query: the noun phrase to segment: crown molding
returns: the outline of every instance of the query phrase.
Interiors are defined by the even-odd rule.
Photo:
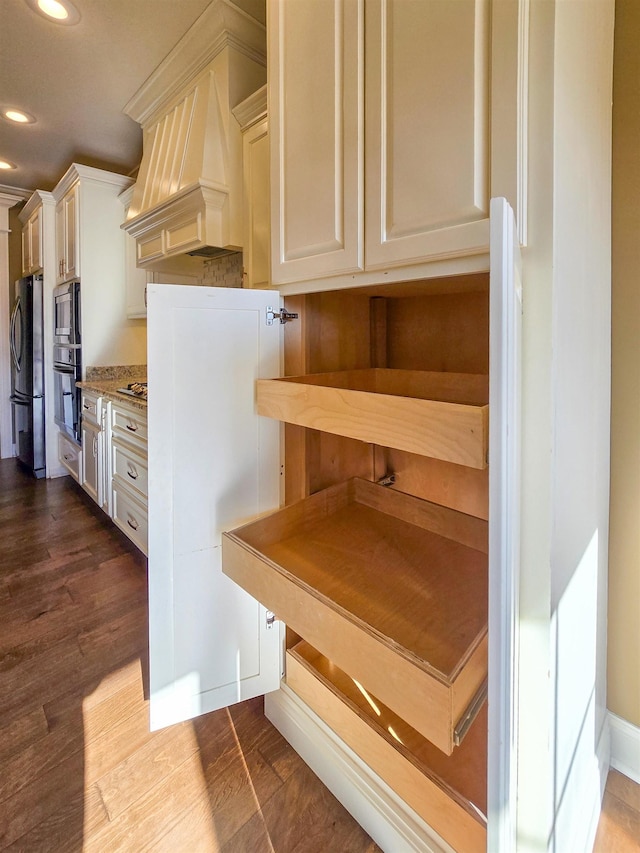
[[[199,74],[203,71],[223,49],[230,46],[266,68],[266,27],[228,0],[213,0],[213,1],[125,106],[123,112],[144,127]]]
[[[251,125],[267,116],[267,86],[266,84],[259,89],[231,110],[243,131]]]
[[[40,190],[35,190],[19,213],[19,219],[25,224],[34,211],[40,206],[55,205],[55,200],[53,193]]]

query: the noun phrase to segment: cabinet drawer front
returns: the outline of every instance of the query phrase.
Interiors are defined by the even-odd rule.
[[[141,455],[137,454],[116,439],[111,443],[112,453],[111,457],[112,469],[112,476],[126,485],[127,488],[134,490],[141,498],[146,499],[148,492],[148,482],[147,461]]]
[[[141,442],[146,444],[147,438],[147,421],[146,412],[123,406],[119,404],[112,404],[111,413],[111,426],[114,433],[124,436],[129,440]]]
[[[82,417],[83,421],[92,423],[96,426],[100,427],[101,409],[101,403],[102,399],[93,394],[82,392]]]
[[[148,519],[146,509],[132,497],[121,487],[114,482],[112,486],[112,518],[114,522],[136,545],[146,556],[147,552],[148,530]]]
[[[58,440],[58,447],[59,461],[68,471],[77,482],[80,482],[80,474],[81,448],[70,441],[60,432]]]

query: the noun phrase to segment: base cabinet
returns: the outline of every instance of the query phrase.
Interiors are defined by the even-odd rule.
[[[144,410],[102,397],[85,389],[82,394],[82,450],[78,456],[76,478],[92,498],[146,556],[147,550],[147,418]],[[73,474],[74,464],[72,450],[66,447],[71,443],[65,440],[65,451],[70,457],[64,466]]]
[[[147,459],[147,416],[144,410],[113,401],[109,405],[108,415],[109,427],[109,446],[108,450],[109,466],[110,514],[113,521],[135,544],[146,556],[148,537],[147,506],[148,490]]]

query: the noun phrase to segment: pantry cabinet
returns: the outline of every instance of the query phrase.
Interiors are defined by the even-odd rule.
[[[351,274],[354,281],[365,272],[416,265],[427,261],[479,253],[488,240],[489,200],[492,195],[506,195],[516,204],[516,164],[503,141],[501,162],[492,167],[492,145],[496,134],[505,136],[508,127],[499,125],[491,113],[512,106],[514,82],[517,78],[517,51],[503,51],[503,30],[513,26],[507,15],[517,15],[517,5],[478,0],[449,3],[407,3],[400,0],[370,0],[350,3],[299,1],[269,3],[270,132],[271,138],[273,284]]]
[[[450,276],[417,282],[287,296],[285,308],[296,317],[280,323],[278,292],[149,286],[149,381],[154,406],[149,413],[149,561],[151,721],[156,728],[281,686],[303,700],[414,810],[435,835],[460,849],[481,850],[486,844],[487,784],[487,688],[495,678],[494,710],[509,708],[511,682],[488,666],[493,642],[510,642],[500,623],[514,619],[513,607],[499,607],[489,619],[490,596],[502,596],[517,566],[517,549],[503,550],[504,528],[518,502],[514,491],[500,514],[490,512],[489,491],[494,471],[503,479],[493,485],[494,498],[512,478],[517,455],[504,444],[517,438],[517,407],[507,408],[517,376],[517,353],[500,333],[508,323],[511,342],[519,317],[514,232],[507,205],[499,199],[491,217],[500,235],[474,274],[461,275],[453,263]],[[507,314],[495,291],[508,294],[516,310]],[[284,347],[284,377],[279,365],[280,338]],[[201,389],[197,418],[190,404]],[[494,338],[490,376],[490,322]],[[494,402],[489,433],[489,395]]]

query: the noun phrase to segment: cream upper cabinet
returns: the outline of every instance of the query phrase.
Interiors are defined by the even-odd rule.
[[[43,268],[42,251],[42,207],[41,205],[36,208],[22,228],[22,272],[24,276]]]
[[[76,184],[62,197],[56,206],[56,238],[57,284],[80,276],[79,247],[79,188]]]
[[[451,3],[392,0],[366,0],[365,69],[365,264],[368,269],[435,257],[465,254],[486,246],[490,191],[489,160],[490,5],[488,0],[457,0]]]
[[[272,189],[271,215],[272,283],[307,279],[363,269],[361,246],[363,185],[362,164],[363,122],[364,5],[361,1],[345,3],[296,0],[292,2],[273,2],[269,3],[268,52],[270,89],[269,118]]]
[[[517,4],[505,11],[489,0],[458,0],[454,3],[387,0],[318,3],[313,0],[286,0],[269,4],[270,115],[272,198],[272,275],[274,284],[341,275],[356,275],[453,257],[470,256],[487,250],[489,235],[489,200],[491,195],[504,194],[516,207],[511,152],[502,151],[494,182],[492,168],[493,110],[502,116],[514,114],[517,55]]]
[[[270,287],[270,239],[269,152],[268,121],[264,118],[249,128],[243,135],[243,152],[245,212],[245,234],[243,246],[245,286],[256,288]]]
[[[270,286],[270,214],[269,143],[267,109],[267,87],[266,84],[232,110],[242,130],[243,172],[243,264],[244,286],[252,288],[266,288]]]

